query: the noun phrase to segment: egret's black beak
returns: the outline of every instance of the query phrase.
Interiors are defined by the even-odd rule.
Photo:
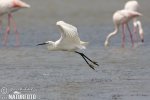
[[[35,45],[37,46],[41,45],[45,45],[49,43],[44,42],[46,43],[42,43]]]

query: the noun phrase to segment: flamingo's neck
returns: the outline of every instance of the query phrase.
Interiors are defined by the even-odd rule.
[[[109,41],[112,36],[116,35],[119,29],[119,25],[115,25],[115,30],[107,36],[104,44],[106,48],[109,44]]]

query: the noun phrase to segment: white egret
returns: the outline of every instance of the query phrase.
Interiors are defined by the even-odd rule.
[[[96,65],[99,66],[97,62],[93,61],[86,56],[86,55],[82,53],[77,51],[79,49],[86,49],[86,45],[89,43],[81,41],[78,35],[77,29],[76,27],[69,24],[63,21],[59,21],[55,24],[60,28],[61,32],[61,36],[60,39],[54,42],[52,41],[48,41],[37,45],[43,45],[48,44],[48,50],[53,51],[65,51],[74,52],[82,56],[83,58],[89,66],[91,68],[94,70],[95,70],[94,66],[95,65]],[[94,64],[94,65],[91,64],[87,61],[89,61]]]

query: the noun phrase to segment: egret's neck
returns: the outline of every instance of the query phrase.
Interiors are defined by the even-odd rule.
[[[52,51],[56,49],[56,45],[55,42],[51,41],[49,41],[48,47],[47,45],[48,50],[51,50]]]

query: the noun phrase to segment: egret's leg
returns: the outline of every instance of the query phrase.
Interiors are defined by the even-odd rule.
[[[124,49],[125,39],[125,24],[122,24],[122,46]]]
[[[76,53],[80,53],[80,55],[84,56],[86,58],[91,62],[96,65],[99,66],[97,62],[93,61],[84,54],[76,51]]]
[[[76,53],[77,53],[81,55],[94,64],[98,66],[99,66],[97,62],[93,61],[84,54],[76,51]]]
[[[6,30],[5,34],[4,32],[3,41],[3,45],[6,46],[8,41],[8,35],[10,32],[10,16],[12,15],[8,14],[8,24]]]
[[[13,17],[11,13],[10,15],[11,21],[13,25],[16,36],[16,46],[19,46],[20,42],[19,44],[19,35],[16,25],[15,20],[14,22]]]
[[[86,56],[85,54],[81,53],[82,55],[94,64],[98,66],[100,65],[96,62],[94,61],[93,61]]]
[[[84,57],[84,56],[81,55],[82,57],[86,62],[89,66],[91,68],[94,70],[95,70],[94,66],[90,64],[89,63]]]
[[[82,53],[75,51],[75,53],[79,54],[81,57],[82,55],[82,57],[86,62],[89,66],[91,68],[94,70],[95,70],[94,66],[90,64],[89,63],[84,57],[82,54]]]
[[[127,25],[127,26],[130,36],[132,44],[132,47],[134,47],[134,44],[133,37],[128,24]]]

